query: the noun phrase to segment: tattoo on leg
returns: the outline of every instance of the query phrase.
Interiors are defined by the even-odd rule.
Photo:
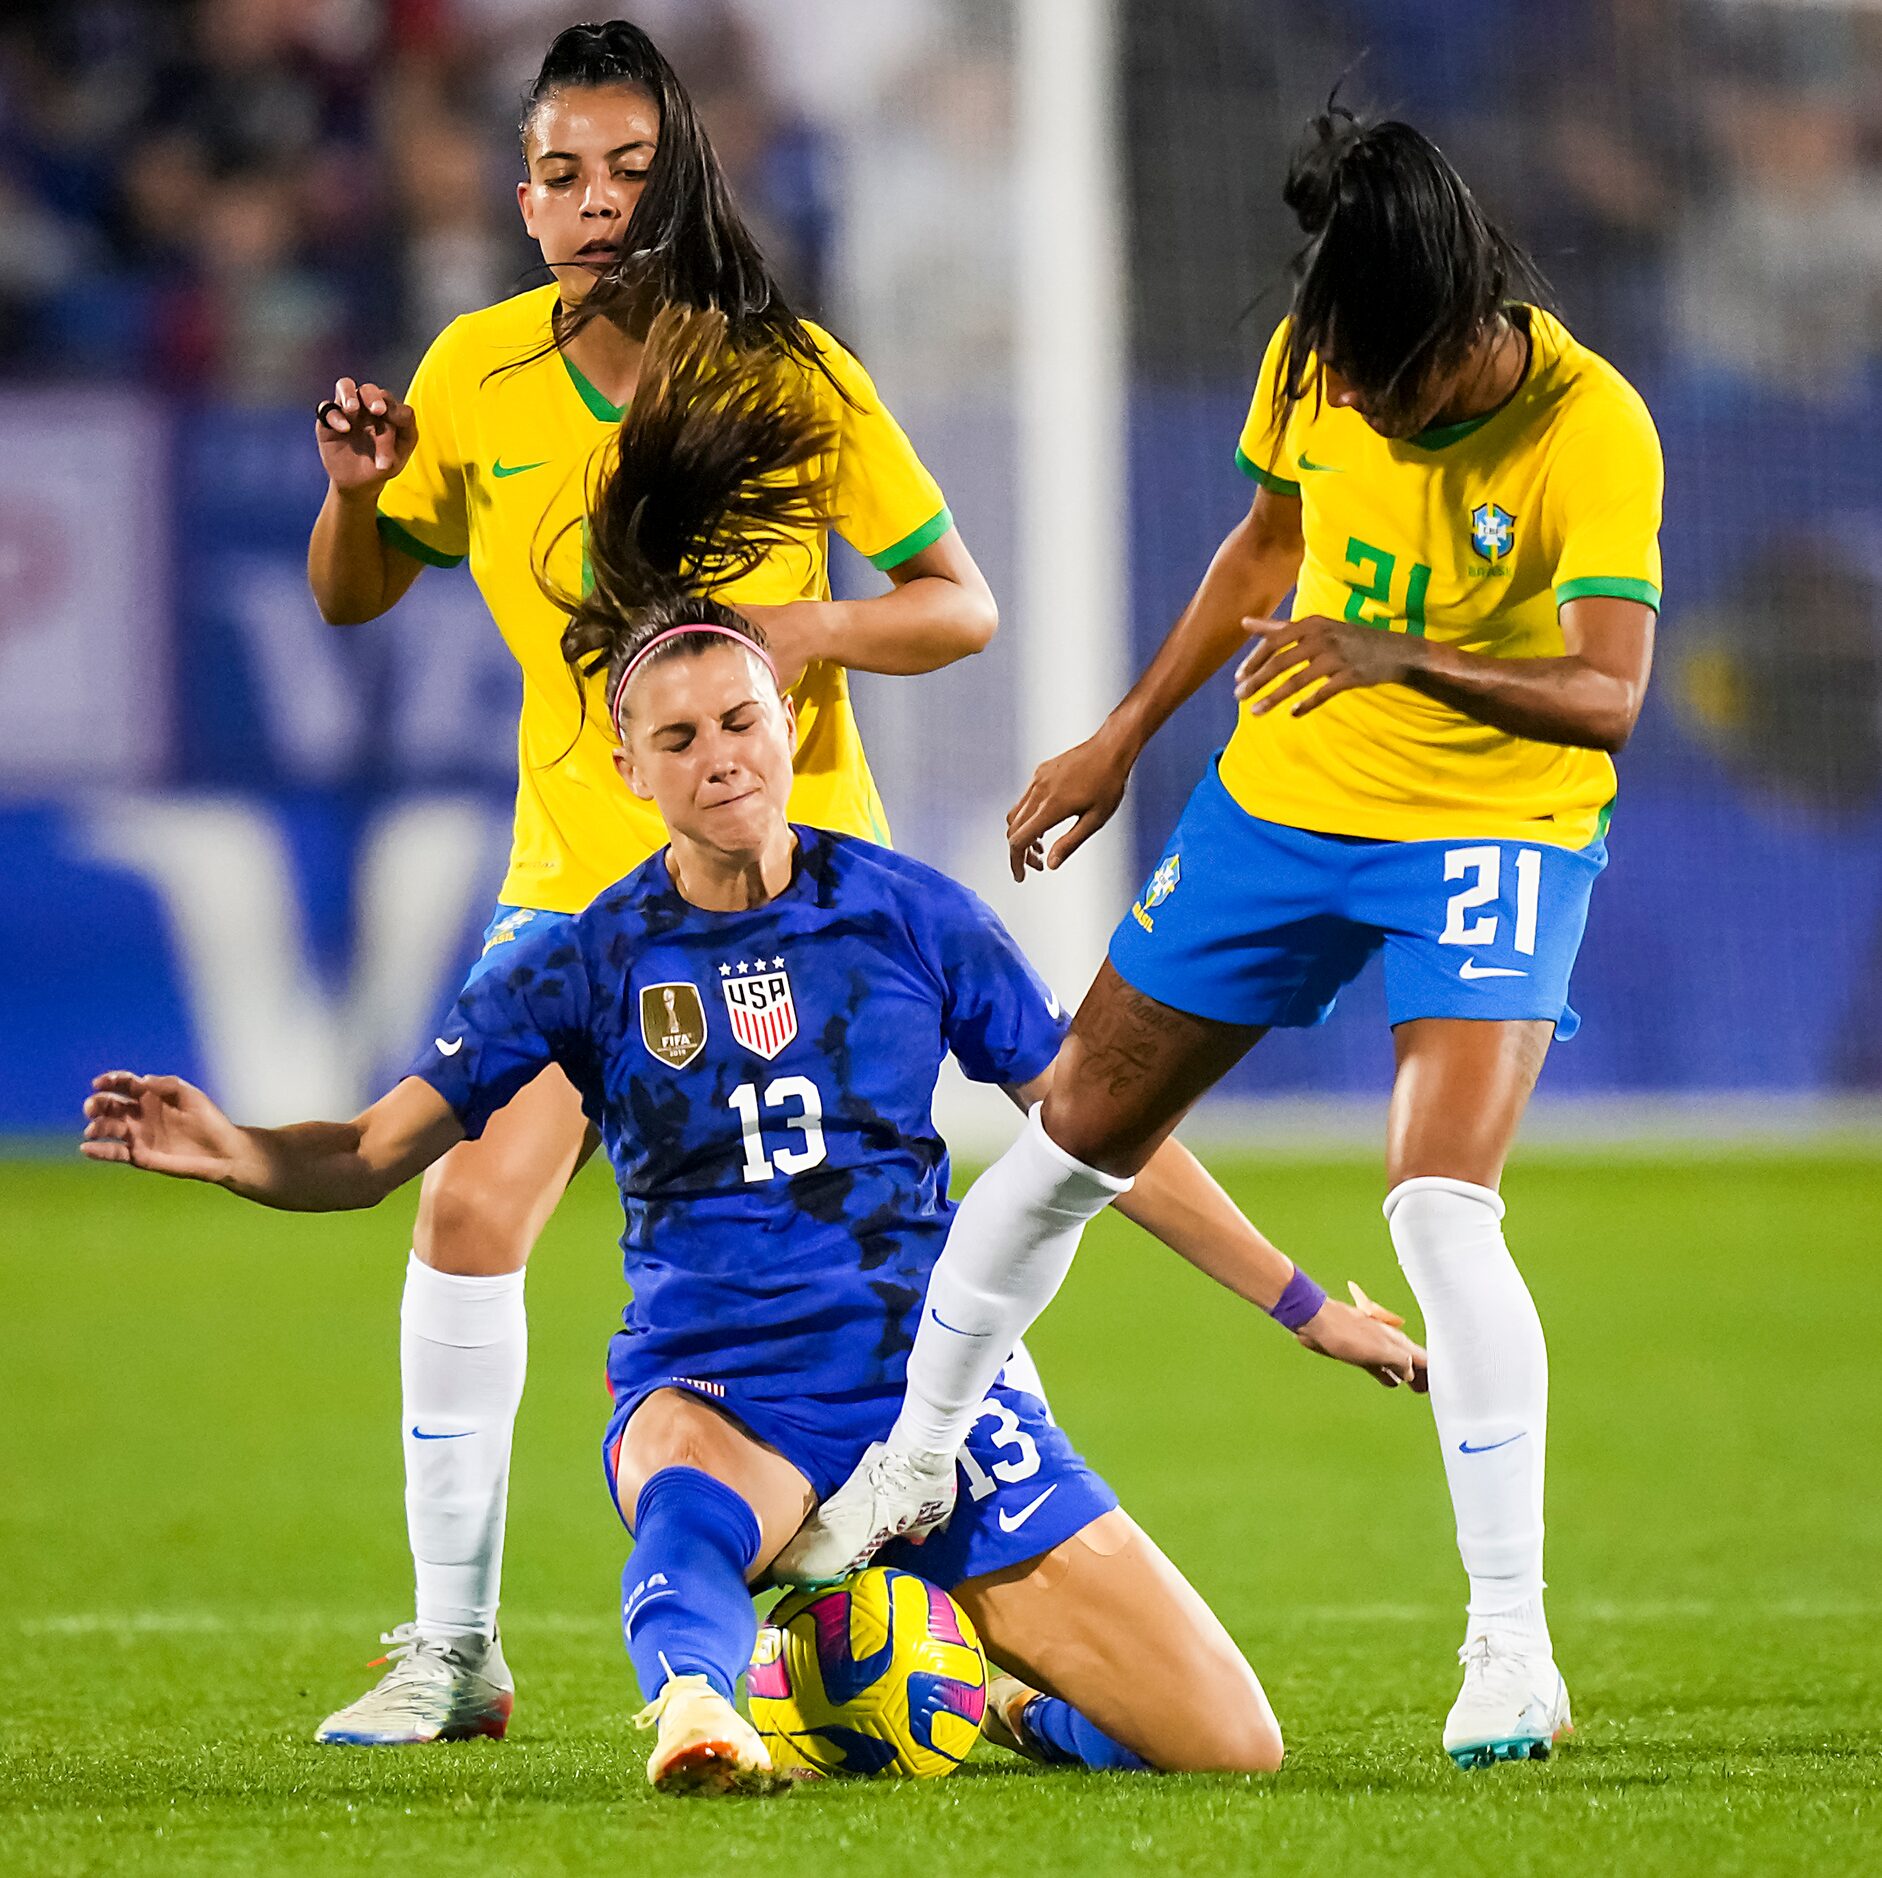
[[[1172,1042],[1172,1021],[1185,1026],[1196,1021],[1174,1012],[1119,980],[1102,999],[1087,1024],[1080,1024],[1080,1040],[1085,1048],[1088,1073],[1115,1098],[1151,1077]]]

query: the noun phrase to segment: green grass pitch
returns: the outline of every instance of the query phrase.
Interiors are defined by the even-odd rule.
[[[988,1749],[945,1782],[821,1785],[772,1804],[655,1801],[614,1616],[623,1543],[599,1479],[603,1343],[620,1301],[611,1187],[591,1169],[543,1242],[531,1282],[532,1366],[516,1452],[504,1628],[521,1695],[510,1741],[394,1753],[313,1748],[310,1728],[369,1680],[362,1665],[409,1600],[399,1496],[395,1322],[410,1199],[354,1219],[273,1216],[206,1191],[80,1165],[0,1164],[0,1661],[0,1871],[23,1872],[768,1872],[1206,1873],[1857,1872],[1882,1868],[1882,1402],[1876,1342],[1882,1163],[1859,1157],[1609,1161],[1529,1155],[1509,1175],[1510,1231],[1549,1326],[1555,1389],[1550,1484],[1552,1615],[1581,1730],[1551,1764],[1459,1775],[1439,1753],[1462,1607],[1438,1456],[1424,1405],[1322,1363],[1119,1221],[1103,1221],[1035,1342],[1061,1420],[1225,1617],[1265,1679],[1291,1741],[1288,1766],[1272,1779],[1100,1777],[1033,1769]],[[1402,1300],[1369,1168],[1350,1161],[1253,1160],[1223,1168],[1241,1200],[1322,1277]]]

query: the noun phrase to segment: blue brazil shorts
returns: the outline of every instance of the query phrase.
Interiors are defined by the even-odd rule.
[[[1129,985],[1175,1010],[1239,1025],[1306,1028],[1326,1020],[1340,992],[1382,950],[1390,1023],[1429,1017],[1552,1021],[1564,1041],[1580,1026],[1567,997],[1594,881],[1607,862],[1602,838],[1577,851],[1533,841],[1486,839],[1394,841],[1321,834],[1261,820],[1241,808],[1224,788],[1213,762],[1189,802],[1156,870],[1110,940],[1109,960]]]

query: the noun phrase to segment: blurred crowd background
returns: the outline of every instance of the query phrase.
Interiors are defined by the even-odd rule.
[[[514,210],[520,98],[555,30],[596,10],[522,0],[13,0],[0,36],[0,370],[34,380],[126,383],[257,405],[304,402],[310,387],[367,358],[395,377],[453,315],[544,280]],[[948,9],[913,0],[874,23],[841,20],[842,6],[659,0],[630,9],[686,77],[749,218],[793,289],[812,307],[828,301],[841,235],[833,196],[845,100],[831,93],[814,37],[822,25],[844,33],[843,65],[859,86],[926,85],[920,66]],[[906,67],[891,80],[857,59],[856,28]]]
[[[1882,354],[1882,10],[1833,0],[1265,0],[1124,0],[1122,163],[1137,253],[1158,260],[1134,273],[1137,358],[1158,375],[1245,370],[1249,333],[1231,315],[1273,287],[1292,244],[1274,181],[1301,111],[1345,73],[1348,95],[1431,126],[1487,199],[1543,259],[1587,338],[1640,372],[1675,360],[1829,403],[1865,383]],[[538,279],[511,204],[519,97],[548,39],[572,11],[537,0],[11,0],[0,28],[0,371],[32,380],[133,383],[245,402],[296,401],[351,359],[412,360],[447,318]],[[633,7],[688,79],[749,215],[805,302],[839,312],[857,284],[844,280],[842,195],[861,187],[897,187],[920,161],[948,191],[974,191],[973,221],[1000,238],[1008,8],[994,0],[906,0],[881,8],[759,0],[659,0]],[[885,92],[905,101],[888,170],[844,176],[845,130]],[[989,271],[984,303],[953,341],[969,351],[1002,326],[1009,298]],[[840,60],[815,51],[826,27],[844,36]]]
[[[1882,1087],[1882,5],[1846,0],[1119,0],[1115,159],[1128,278],[1130,611],[1136,657],[1156,642],[1248,493],[1228,466],[1255,359],[1283,304],[1293,236],[1278,191],[1290,140],[1329,89],[1430,129],[1553,278],[1566,319],[1647,393],[1669,449],[1667,608],[1657,694],[1624,768],[1613,871],[1590,932],[1591,1024],[1567,1086],[1809,1093]],[[45,835],[73,790],[118,786],[146,810],[187,791],[245,792],[278,808],[313,975],[355,979],[361,834],[379,807],[414,790],[466,790],[498,819],[511,766],[509,669],[467,585],[427,577],[391,631],[330,643],[299,589],[298,554],[320,489],[304,415],[342,370],[399,382],[449,317],[541,280],[514,211],[519,97],[555,29],[593,10],[530,0],[10,0],[0,21],[0,402],[12,443],[1,477],[0,747],[0,846],[52,842],[48,908],[113,856],[149,852],[149,834]],[[1015,8],[1025,0],[638,0],[631,5],[692,88],[746,211],[800,302],[853,340],[930,459],[1003,599],[1011,560]],[[966,779],[944,729],[970,711],[992,749],[1014,722],[1008,650],[954,674],[865,691],[866,725],[902,839],[981,883],[997,876],[999,812],[1040,752],[1009,747]],[[1370,1088],[1382,1061],[1376,1012],[1361,994],[1345,1028],[1264,1054],[1263,1088]],[[1135,796],[1139,850],[1151,857],[1227,716],[1212,694],[1155,747]],[[95,514],[76,562],[96,586],[62,615],[36,500],[65,449]],[[112,608],[137,617],[114,707],[95,659],[80,691],[60,688]],[[41,1024],[39,1083],[68,1073],[56,1036]],[[0,1100],[0,1127],[31,1125],[40,1108]],[[40,652],[7,650],[49,620]],[[96,424],[99,472],[76,439]]]

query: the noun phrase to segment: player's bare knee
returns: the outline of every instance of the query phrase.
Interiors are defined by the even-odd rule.
[[[1223,1756],[1217,1771],[1252,1773],[1271,1773],[1279,1770],[1285,1758],[1285,1746],[1279,1726],[1270,1713],[1249,1714],[1225,1739],[1222,1745]]]
[[[621,1455],[621,1474],[643,1480],[670,1466],[692,1468],[718,1477],[725,1471],[730,1449],[740,1440],[735,1430],[717,1412],[691,1394],[661,1388],[648,1397],[629,1420]]]
[[[1224,1648],[1195,1663],[1184,1684],[1193,1692],[1193,1726],[1185,1730],[1180,1741],[1180,1765],[1170,1765],[1169,1771],[1271,1773],[1283,1765],[1285,1746],[1278,1720],[1253,1670],[1224,1638]]]
[[[1214,1712],[1206,1718],[1198,1716],[1196,1728],[1168,1746],[1164,1752],[1147,1756],[1160,1772],[1263,1773],[1276,1772],[1283,1764],[1285,1749],[1279,1726],[1264,1703],[1257,1702],[1235,1712]]]
[[[523,1269],[533,1244],[532,1208],[510,1183],[490,1178],[474,1167],[455,1167],[449,1155],[429,1169],[422,1184],[413,1244],[420,1261],[436,1269],[459,1275],[495,1275]]]

